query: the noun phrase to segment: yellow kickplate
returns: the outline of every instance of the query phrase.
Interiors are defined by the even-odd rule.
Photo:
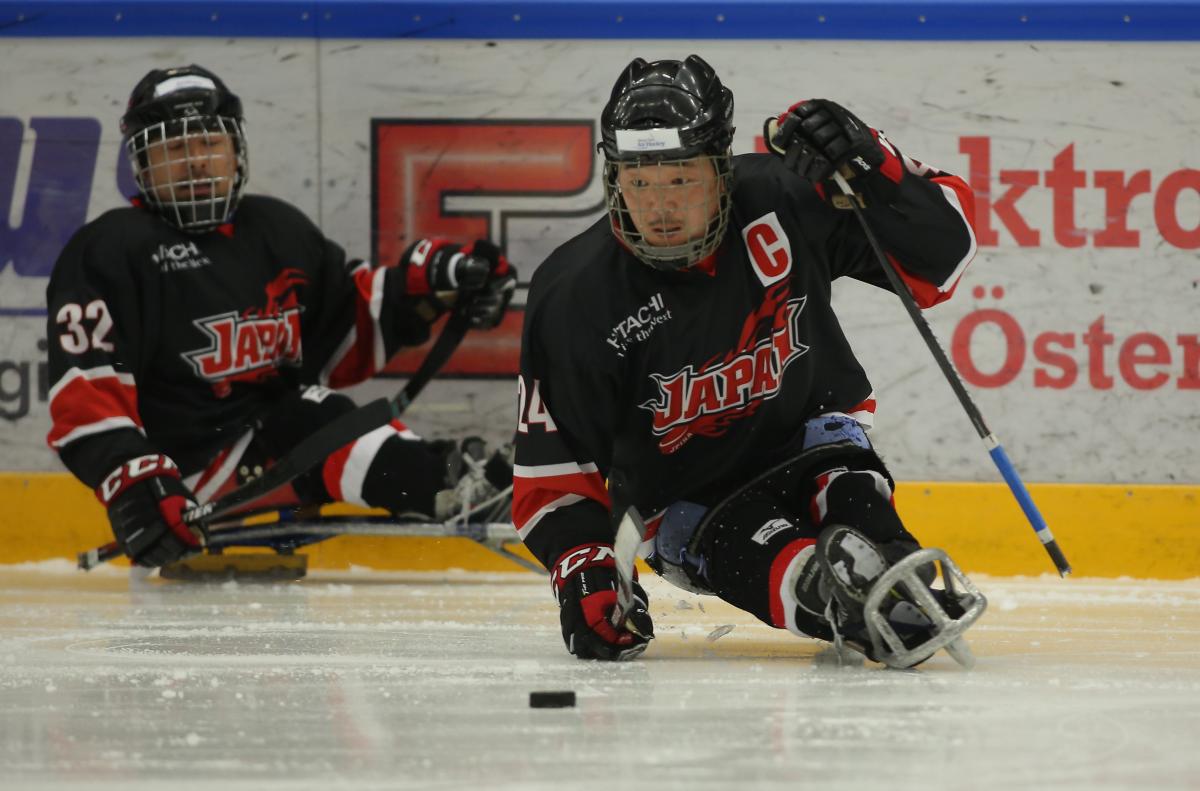
[[[232,580],[241,581],[282,581],[303,579],[307,571],[307,555],[282,555],[264,552],[232,554],[199,554],[161,567],[159,573],[163,579],[207,582]]]
[[[1137,485],[1031,484],[1028,489],[1077,577],[1184,579],[1200,577],[1200,486],[1164,485]],[[908,528],[924,545],[944,548],[964,571],[1003,576],[1055,574],[1056,569],[1007,486],[1001,483],[899,483],[895,497],[897,509]]]
[[[1200,578],[1200,485],[1029,484],[1030,491],[1078,577]],[[905,523],[924,545],[944,548],[965,572],[1007,576],[1053,574],[1055,569],[1008,488],[1002,483],[900,482],[895,503]],[[58,558],[74,560],[75,554],[112,540],[104,512],[89,489],[64,473],[0,473],[0,565]],[[313,568],[343,569],[355,566],[399,570],[523,571],[516,564],[467,539],[346,536],[306,547]],[[350,506],[336,512],[361,512]]]

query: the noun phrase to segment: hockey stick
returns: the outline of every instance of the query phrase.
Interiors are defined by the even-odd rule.
[[[612,615],[611,622],[614,627],[620,628],[624,622],[626,614],[630,611],[633,600],[633,587],[635,563],[637,552],[644,539],[645,525],[635,506],[630,506],[625,512],[618,526],[614,543],[615,570],[617,575],[617,603]]]
[[[471,540],[528,570],[546,574],[541,566],[508,549],[509,545],[522,543],[512,523],[401,522],[390,516],[336,516],[307,521],[231,528],[213,532],[208,548],[219,550],[230,547],[264,546],[277,550],[290,550],[338,536],[357,536],[463,538]]]
[[[356,438],[399,417],[450,358],[469,330],[469,319],[464,305],[453,313],[419,368],[398,395],[391,399],[378,399],[350,412],[335,420],[308,436],[260,476],[214,501],[190,510],[183,514],[184,522],[201,528],[266,496],[284,486]],[[114,541],[92,550],[80,553],[77,557],[78,568],[87,570],[123,554],[118,544]]]
[[[234,547],[262,547],[289,554],[296,549],[339,536],[464,538],[475,542],[528,570],[546,574],[541,566],[510,550],[507,546],[522,543],[511,523],[404,522],[390,516],[369,516],[327,516],[311,519],[252,525],[238,525],[213,529],[205,548],[217,552]],[[87,570],[122,554],[119,549],[107,557],[98,555],[106,548],[99,548],[80,556],[80,568]]]
[[[281,549],[293,549],[340,535],[443,537],[462,537],[474,540],[531,570],[545,571],[539,567],[503,548],[505,543],[520,543],[511,523],[492,521],[508,513],[512,490],[510,486],[474,506],[473,513],[487,513],[487,521],[468,521],[469,513],[458,514],[440,522],[422,520],[420,515],[365,514],[343,515],[322,515],[318,506],[277,506],[239,512],[223,521],[218,519],[206,526],[206,549],[218,551],[228,546],[257,546]],[[103,546],[78,554],[78,568],[88,571],[125,554],[114,541]]]
[[[1053,535],[998,439],[988,428],[981,413],[974,403],[906,286],[888,259],[857,202],[852,189],[843,175],[835,170],[832,177],[845,196],[893,289],[900,299],[992,458],[1061,576],[1065,577],[1071,573],[1071,568]]]

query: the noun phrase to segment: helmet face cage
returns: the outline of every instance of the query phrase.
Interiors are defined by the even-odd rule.
[[[236,208],[248,175],[248,165],[243,124],[240,118],[215,115],[185,117],[159,122],[136,131],[126,137],[124,147],[145,204],[172,225],[187,232],[204,232],[227,222]]]
[[[655,269],[673,271],[689,267],[715,252],[725,235],[731,210],[732,176],[730,153],[722,153],[676,158],[649,158],[614,161],[606,158],[604,183],[607,207],[614,235],[640,260]]]
[[[604,153],[606,202],[614,234],[639,260],[659,270],[678,270],[694,265],[717,250],[728,227],[733,186],[730,151],[733,135],[733,94],[723,86],[712,67],[697,55],[691,55],[682,61],[634,59],[622,72],[602,113],[600,150]]]

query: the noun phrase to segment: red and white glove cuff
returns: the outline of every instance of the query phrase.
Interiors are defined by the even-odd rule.
[[[578,546],[563,553],[550,569],[553,589],[557,592],[562,586],[565,581],[574,575],[592,567],[600,567],[615,568],[615,555],[612,544],[592,543]]]
[[[181,480],[181,475],[173,460],[163,454],[150,454],[130,459],[113,470],[95,490],[96,497],[106,507],[119,495],[132,485],[140,481],[157,476],[166,476]]]
[[[401,260],[400,265],[405,269],[405,293],[412,296],[422,296],[432,293],[430,266],[432,264],[435,253],[453,244],[450,240],[439,238],[433,238],[420,240]]]
[[[578,546],[563,553],[550,569],[552,586],[556,593],[569,578],[590,568],[601,567],[616,569],[614,545],[605,543],[591,543]],[[638,571],[635,565],[633,573],[634,581],[638,579]]]

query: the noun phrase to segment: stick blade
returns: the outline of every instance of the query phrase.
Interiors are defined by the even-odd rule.
[[[632,588],[634,567],[637,553],[644,539],[645,525],[635,507],[630,506],[622,517],[618,527],[614,543],[615,564],[618,584],[617,595],[617,605],[613,614],[613,625],[618,626],[623,622],[624,614],[628,611],[633,598]]]

